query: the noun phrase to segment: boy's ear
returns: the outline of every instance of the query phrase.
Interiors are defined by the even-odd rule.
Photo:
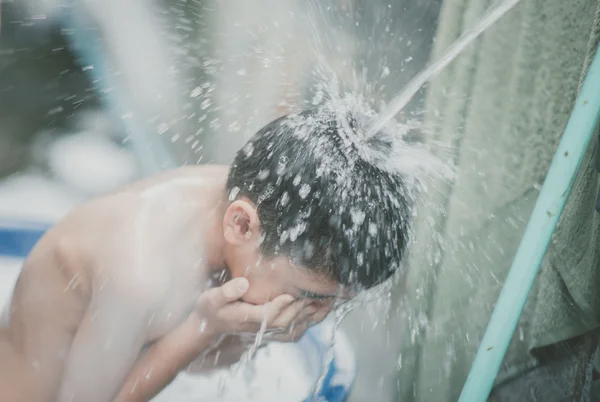
[[[235,201],[230,204],[225,213],[223,220],[223,231],[225,239],[228,243],[235,245],[240,245],[246,242],[254,240],[259,238],[259,233],[260,223],[255,204],[247,198],[243,197]]]

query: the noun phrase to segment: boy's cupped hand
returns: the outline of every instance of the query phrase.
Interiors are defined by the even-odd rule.
[[[200,331],[209,333],[219,337],[234,334],[250,335],[265,331],[265,340],[272,340],[282,342],[298,340],[311,324],[310,318],[316,311],[315,306],[310,306],[308,300],[296,300],[292,295],[284,294],[263,305],[254,305],[239,300],[249,290],[249,281],[245,278],[241,277],[230,280],[219,287],[212,288],[204,292],[199,298],[196,305],[196,313],[201,321]]]

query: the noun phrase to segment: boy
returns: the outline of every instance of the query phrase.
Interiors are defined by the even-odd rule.
[[[10,308],[9,326],[0,336],[0,399],[14,402],[75,401],[142,401],[150,399],[196,358],[206,353],[227,335],[227,343],[240,343],[234,334],[255,333],[263,327],[274,332],[271,340],[294,341],[309,325],[323,319],[337,299],[351,297],[356,291],[381,283],[398,269],[407,240],[409,207],[401,173],[388,170],[395,155],[393,138],[381,133],[367,139],[355,132],[352,121],[339,121],[334,110],[326,107],[279,118],[259,131],[237,155],[230,169],[219,166],[185,167],[83,204],[48,232],[28,257],[16,286]],[[233,279],[216,288],[210,280],[224,272]]]

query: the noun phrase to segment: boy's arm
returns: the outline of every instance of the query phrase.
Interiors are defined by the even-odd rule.
[[[152,310],[148,307],[156,304],[149,293],[122,282],[120,287],[108,285],[101,289],[95,289],[91,302],[73,340],[68,356],[59,393],[58,402],[84,401],[89,402],[105,402],[112,401],[138,358],[146,338],[145,330]]]
[[[243,338],[239,335],[228,335],[216,346],[207,351],[188,365],[185,369],[186,372],[192,374],[200,374],[209,372],[213,370],[225,368],[229,367],[235,363],[239,362],[244,353],[250,349],[254,343],[254,339],[251,340]],[[258,347],[266,346],[265,342]]]
[[[199,355],[215,343],[215,337],[211,333],[200,331],[201,323],[195,314],[191,314],[186,321],[164,337],[152,345],[144,356],[133,369],[126,382],[114,402],[146,402],[156,395],[174,379],[178,373],[193,361]]]
[[[236,301],[248,291],[249,282],[244,278],[235,278],[219,287],[210,289],[202,294],[198,300],[197,311],[190,314],[188,318],[174,330],[153,344],[142,359],[136,364],[114,402],[146,402],[156,395],[174,379],[181,370],[185,368],[201,354],[223,339],[223,334],[234,332],[258,332],[266,323],[266,328],[277,327],[287,328],[302,308],[303,303],[293,302],[294,298],[288,295],[281,295],[265,305],[257,306]]]
[[[222,340],[223,336],[217,328],[193,311],[184,322],[151,346],[143,358],[138,361],[114,402],[144,402],[149,400],[157,394],[173,380],[181,370],[185,368],[201,354]],[[200,296],[198,303],[208,309],[209,314],[216,318],[222,310],[243,296],[248,289],[248,280],[238,278],[228,282],[220,287],[210,289]]]

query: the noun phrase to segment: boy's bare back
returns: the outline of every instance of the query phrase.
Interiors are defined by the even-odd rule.
[[[138,358],[143,347],[168,333],[189,313],[206,282],[206,268],[203,262],[203,232],[210,229],[202,227],[203,216],[215,209],[223,192],[227,171],[224,167],[195,167],[180,169],[84,204],[50,230],[36,246],[25,263],[11,300],[9,328],[0,331],[0,388],[8,401],[49,401],[59,394],[59,401],[70,400],[69,393],[82,388],[96,400],[107,400],[117,392],[122,381]]]

